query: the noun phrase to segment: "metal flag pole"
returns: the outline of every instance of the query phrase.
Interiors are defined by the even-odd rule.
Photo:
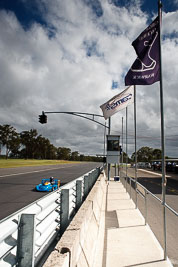
[[[137,144],[136,140],[137,142],[136,127],[136,85],[134,85],[134,123],[135,139],[135,182],[136,180],[135,187],[135,192],[136,196],[135,194],[136,199],[135,201],[136,209],[137,207]]]
[[[111,125],[111,117],[109,117],[108,124],[108,135],[110,135]],[[108,163],[108,182],[110,179],[110,163]]]
[[[124,140],[123,135],[123,116],[122,119],[122,175],[123,173],[123,138]]]
[[[128,181],[127,176],[127,169],[128,165],[127,167],[128,160],[127,153],[127,112],[128,114],[127,110],[127,106],[126,109],[126,191],[127,189],[127,179]]]
[[[104,134],[104,144],[103,157],[104,157],[103,160],[106,156],[106,123],[105,121]],[[103,161],[103,166],[104,168],[105,161]]]
[[[160,102],[161,120],[161,138],[162,156],[162,196],[163,214],[163,222],[164,240],[164,259],[166,259],[167,250],[166,233],[166,220],[165,203],[166,185],[166,177],[165,172],[166,174],[165,167],[165,145],[164,126],[164,114],[163,95],[163,90],[162,71],[162,63],[161,44],[161,27],[162,15],[162,4],[160,0],[158,0],[158,8],[159,26],[159,48],[160,66]]]

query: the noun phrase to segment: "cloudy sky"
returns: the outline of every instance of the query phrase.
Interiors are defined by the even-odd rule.
[[[34,128],[38,130],[38,133],[49,139],[57,147],[61,146],[70,147],[72,151],[88,154],[103,154],[104,127],[98,125],[91,121],[64,114],[48,114],[48,124],[41,125],[37,120],[42,111],[73,111],[102,114],[100,106],[112,97],[125,89],[124,78],[130,67],[137,57],[131,43],[151,22],[157,15],[157,0],[38,0],[0,0],[0,124],[9,124],[15,127],[18,132]],[[178,12],[178,0],[163,0],[162,51],[164,104],[165,122],[166,155],[178,158],[178,63],[178,34],[177,30]],[[160,131],[160,99],[159,82],[149,86],[137,86],[137,144],[138,148],[145,146],[156,148],[161,148]],[[130,156],[134,151],[133,105],[129,105],[128,110],[128,152]],[[124,133],[125,131],[125,109],[112,116],[111,122],[112,126],[111,133],[121,135],[122,123],[122,116],[124,120]],[[118,88],[112,90],[112,81],[118,82]],[[106,123],[101,117],[100,122]]]

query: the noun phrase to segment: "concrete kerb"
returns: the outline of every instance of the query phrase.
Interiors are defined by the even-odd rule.
[[[89,194],[85,201],[82,205],[63,235],[53,251],[50,255],[47,260],[43,266],[46,267],[72,267],[77,265],[79,267],[81,266],[84,267],[92,266],[94,259],[96,246],[97,244],[97,239],[99,231],[100,219],[102,207],[106,197],[106,179],[105,175],[101,174]]]

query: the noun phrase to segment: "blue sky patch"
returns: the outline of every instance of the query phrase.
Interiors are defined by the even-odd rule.
[[[144,0],[140,1],[140,7],[143,12],[147,12],[149,14],[153,14],[158,12],[158,1],[154,0]],[[115,5],[117,7],[124,7],[128,8],[130,5],[131,4],[132,4],[137,1],[135,0],[108,0],[109,3]],[[167,12],[171,12],[175,10],[176,6],[176,2],[172,1],[163,0],[161,1],[163,6],[163,11]]]
[[[24,2],[20,0],[1,0],[0,3],[0,9],[3,9],[7,11],[13,11],[15,14],[18,20],[25,30],[28,30],[31,26],[34,21],[45,26],[47,26],[45,20],[44,20],[36,2],[37,1],[30,1]]]
[[[0,10],[13,11],[17,19],[22,26],[25,31],[29,30],[34,22],[42,25],[47,31],[48,32],[48,36],[50,39],[54,37],[55,37],[56,32],[56,28],[52,25],[47,24],[41,11],[39,8],[38,3],[36,0],[31,1],[15,0],[0,0]],[[41,2],[39,6],[43,8],[43,12],[45,12],[45,5],[41,5],[43,4]]]
[[[93,12],[97,17],[101,17],[103,14],[103,10],[101,4],[99,0],[83,0],[85,4],[86,4],[91,8]]]
[[[94,56],[100,57],[104,57],[104,55],[100,50],[98,46],[97,41],[93,40],[85,40],[83,43],[83,45],[86,51],[86,55],[89,57]]]

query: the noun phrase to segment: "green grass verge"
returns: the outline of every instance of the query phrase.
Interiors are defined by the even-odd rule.
[[[0,168],[12,168],[16,167],[33,166],[50,165],[68,164],[71,163],[81,163],[79,162],[60,160],[39,160],[31,159],[33,160],[27,159],[29,160],[21,159],[0,159]]]

